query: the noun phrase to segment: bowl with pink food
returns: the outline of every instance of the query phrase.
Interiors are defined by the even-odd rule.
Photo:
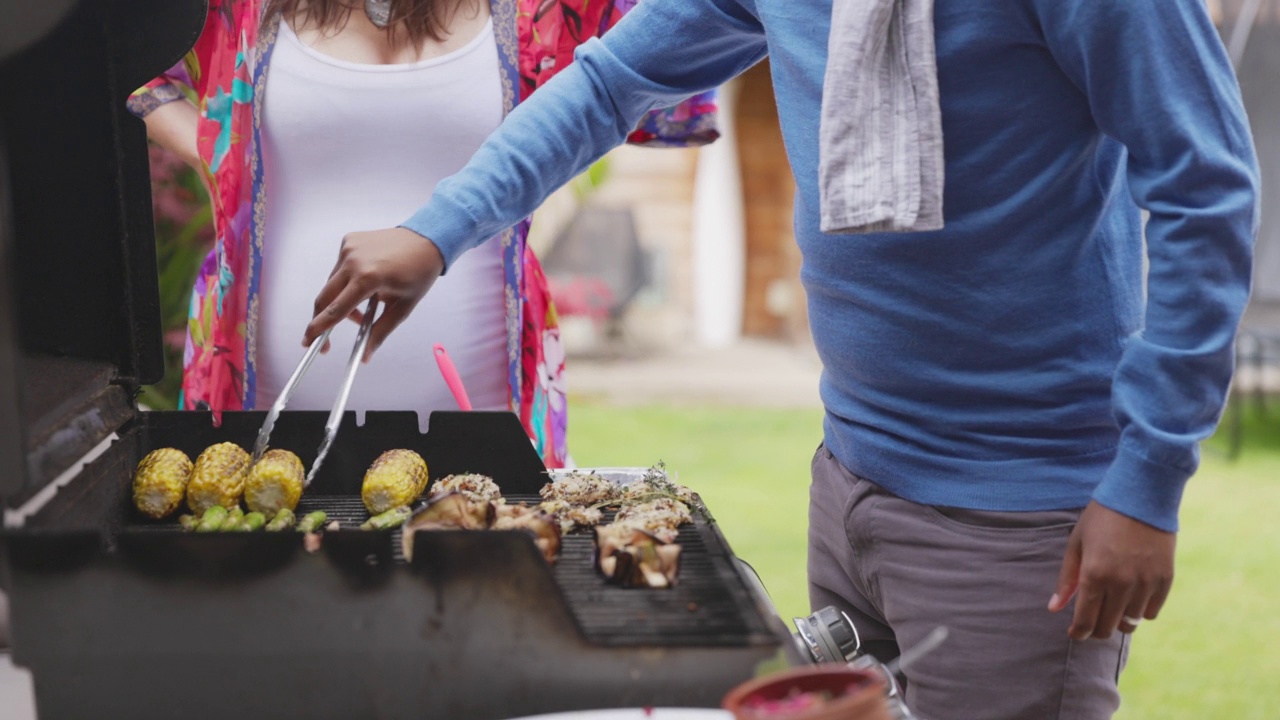
[[[892,720],[882,678],[871,671],[851,668],[837,663],[799,668],[754,679],[734,688],[723,698],[722,707],[732,713],[737,720]]]

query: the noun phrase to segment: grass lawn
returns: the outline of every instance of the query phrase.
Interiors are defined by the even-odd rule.
[[[1122,720],[1228,718],[1240,720],[1280,718],[1280,586],[1280,526],[1272,515],[1280,505],[1280,408],[1273,408],[1269,424],[1252,415],[1247,419],[1245,448],[1239,460],[1229,461],[1222,454],[1226,444],[1216,437],[1207,444],[1201,470],[1190,484],[1183,505],[1176,587],[1159,620],[1145,625],[1135,637],[1130,663],[1122,680]],[[808,464],[821,436],[820,411],[729,408],[606,407],[575,399],[571,431],[573,458],[581,465],[649,465],[661,459],[705,499],[736,553],[757,568],[785,620],[808,611],[805,576]]]

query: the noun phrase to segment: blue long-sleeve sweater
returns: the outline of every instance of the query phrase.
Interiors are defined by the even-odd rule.
[[[604,38],[581,47],[575,63],[515,110],[463,171],[439,185],[434,197],[403,226],[435,241],[447,262],[532,211],[548,194],[622,140],[644,112],[718,85],[769,55],[787,152],[798,182],[794,222],[814,339],[824,365],[825,443],[849,470],[915,502],[987,510],[1035,510],[1083,507],[1090,499],[1159,528],[1174,531],[1183,487],[1198,464],[1197,443],[1212,431],[1220,415],[1232,368],[1233,336],[1248,294],[1259,175],[1234,74],[1200,0],[937,0],[935,14],[946,175],[943,231],[916,234],[826,235],[818,231],[818,129],[831,0],[645,0]],[[1146,294],[1139,206],[1148,210]]]

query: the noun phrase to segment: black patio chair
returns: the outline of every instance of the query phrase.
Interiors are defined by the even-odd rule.
[[[1255,301],[1247,307],[1236,342],[1236,373],[1245,368],[1252,370],[1255,380],[1252,396],[1253,400],[1261,410],[1264,418],[1269,418],[1271,410],[1262,376],[1266,368],[1280,365],[1280,301]],[[1229,458],[1237,458],[1242,448],[1244,406],[1249,397],[1233,384],[1232,399],[1228,421]]]
[[[623,315],[647,283],[646,256],[640,245],[632,211],[627,209],[586,206],[554,240],[552,245],[541,259],[559,314],[566,316],[586,316],[605,328],[610,339],[620,335]]]

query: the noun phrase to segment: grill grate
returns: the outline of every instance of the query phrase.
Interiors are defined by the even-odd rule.
[[[678,585],[669,589],[626,589],[608,584],[593,568],[593,532],[580,530],[563,537],[560,555],[551,572],[565,599],[569,610],[587,642],[604,646],[737,647],[776,643],[737,572],[733,569],[727,547],[711,521],[695,512],[694,522],[681,528],[676,541],[683,547]],[[322,509],[345,530],[355,529],[370,516],[358,496],[304,495],[295,511],[298,517]],[[135,524],[133,528],[179,533],[176,522]],[[404,562],[399,530],[394,530],[392,541],[396,562]],[[536,503],[541,499],[531,495],[507,495],[508,503]],[[613,519],[613,511],[605,511],[605,523]]]

